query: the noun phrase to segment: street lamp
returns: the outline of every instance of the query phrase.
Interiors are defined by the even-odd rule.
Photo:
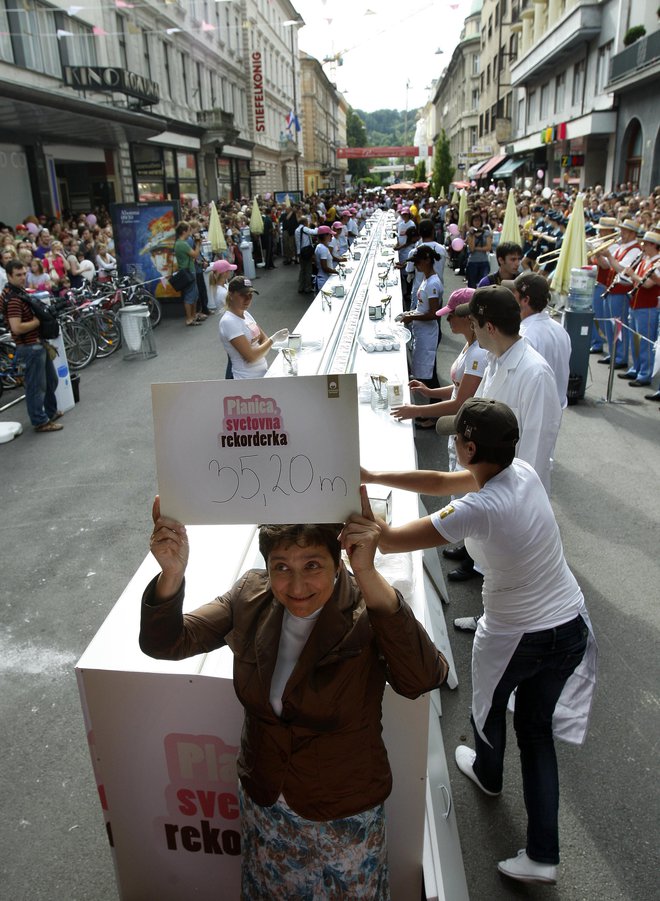
[[[411,84],[409,78],[406,82],[406,104],[404,122],[404,145],[408,147],[408,105],[409,107],[408,95]],[[403,176],[404,182],[407,168],[407,157],[404,156]]]

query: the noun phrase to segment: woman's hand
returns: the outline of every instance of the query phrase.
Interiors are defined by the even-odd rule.
[[[287,328],[283,328],[274,333],[270,338],[271,342],[274,344],[283,342],[288,340],[289,335],[289,331]]]
[[[374,559],[381,533],[381,528],[372,511],[365,485],[360,485],[361,514],[351,514],[342,531],[340,537],[341,546],[347,552],[352,569],[355,575],[374,570]]]
[[[174,519],[162,516],[160,510],[160,498],[156,495],[152,509],[152,517],[154,525],[150,542],[150,550],[161,568],[161,573],[156,591],[156,598],[162,600],[173,596],[179,589],[183,580],[189,557],[189,544],[185,526]]]
[[[411,379],[408,384],[409,389],[415,391],[419,393],[423,396],[431,397],[430,389],[422,382],[415,379]]]
[[[411,419],[420,413],[420,405],[408,404],[410,405],[402,405],[393,407],[390,414],[395,420],[400,421]]]
[[[352,569],[366,606],[371,612],[391,615],[398,611],[400,604],[399,598],[394,590],[375,568],[374,558],[382,533],[389,528],[384,521],[375,518],[371,509],[365,485],[360,485],[361,514],[352,514],[347,521],[340,535],[341,546],[347,552]]]

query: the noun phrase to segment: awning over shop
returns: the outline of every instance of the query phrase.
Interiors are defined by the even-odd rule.
[[[101,146],[116,144],[120,142],[145,140],[167,130],[167,119],[149,113],[110,106],[102,106],[63,92],[56,92],[3,80],[0,90],[0,137],[4,140],[43,140]]]
[[[512,175],[520,168],[524,165],[525,161],[524,159],[518,159],[510,158],[498,167],[494,173],[494,177],[498,178],[503,177],[508,177]]]
[[[497,166],[502,164],[506,160],[506,156],[501,154],[492,157],[482,164],[475,176],[471,176],[476,179],[481,179],[488,176]]]
[[[471,179],[475,178],[480,169],[488,160],[482,160],[477,163],[473,165],[468,169],[467,174],[467,178]]]

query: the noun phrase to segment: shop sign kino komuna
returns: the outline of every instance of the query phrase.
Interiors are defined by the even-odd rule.
[[[116,67],[74,66],[64,66],[64,83],[78,90],[85,91],[116,92],[135,97],[147,104],[158,103],[160,99],[159,88],[157,83],[141,75]]]

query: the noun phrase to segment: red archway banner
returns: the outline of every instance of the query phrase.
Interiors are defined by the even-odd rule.
[[[391,147],[382,146],[380,147],[365,147],[361,148],[353,147],[337,148],[337,159],[343,159],[385,158],[394,157],[415,157],[420,155],[420,148],[413,146],[405,146]],[[433,149],[430,145],[427,149],[427,155],[431,157]]]

